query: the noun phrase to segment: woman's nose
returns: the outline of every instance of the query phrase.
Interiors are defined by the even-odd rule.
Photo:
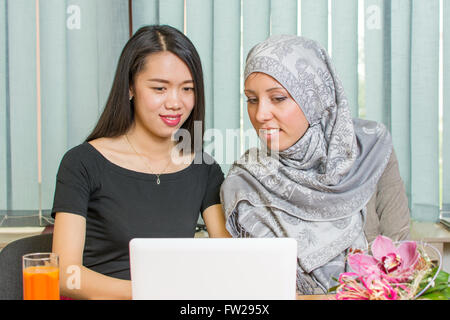
[[[166,109],[173,110],[177,110],[181,108],[179,104],[180,103],[174,102],[170,102],[172,103],[166,103],[165,105]]]
[[[257,107],[257,111],[255,116],[257,121],[261,123],[265,122],[272,119],[273,117],[271,110],[270,103],[267,102],[261,99]]]
[[[165,103],[165,107],[168,109],[171,109],[176,110],[180,108],[181,108],[181,104],[178,93],[177,94],[176,90],[173,90],[168,93]]]

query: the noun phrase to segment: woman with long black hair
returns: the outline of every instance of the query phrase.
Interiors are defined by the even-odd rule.
[[[61,275],[61,292],[63,296],[79,299],[126,299],[131,297],[129,262],[129,240],[138,237],[193,237],[198,217],[201,212],[210,237],[228,237],[218,191],[224,178],[220,166],[207,154],[201,151],[203,128],[200,137],[194,137],[194,124],[203,125],[205,111],[203,78],[200,58],[191,41],[181,32],[169,26],[147,26],[138,30],[125,46],[120,57],[111,91],[104,110],[96,126],[85,142],[68,151],[63,158],[58,173],[52,214],[55,218],[53,250],[60,255]],[[173,136],[184,130],[183,143],[177,143]]]

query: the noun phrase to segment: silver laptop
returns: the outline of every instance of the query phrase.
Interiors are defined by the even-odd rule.
[[[446,228],[450,230],[450,211],[441,211],[440,218],[440,223],[446,227]]]
[[[174,300],[287,300],[296,298],[296,283],[297,243],[295,239],[287,238],[230,238],[226,239],[210,238],[153,238],[149,239],[131,239],[130,244],[130,262],[132,286],[132,298],[142,300],[159,299]]]

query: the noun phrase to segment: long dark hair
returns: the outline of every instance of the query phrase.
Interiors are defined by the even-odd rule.
[[[116,137],[126,133],[134,122],[134,105],[129,99],[129,89],[133,86],[136,75],[144,68],[148,55],[158,52],[168,51],[179,57],[188,66],[194,82],[195,98],[195,105],[190,115],[181,128],[185,129],[190,133],[191,141],[191,150],[194,150],[194,141],[201,137],[194,137],[194,121],[201,121],[202,126],[201,139],[201,146],[203,143],[205,105],[203,75],[200,57],[193,44],[182,32],[168,25],[153,25],[140,28],[127,42],[121,54],[110,93],[104,109],[93,131],[85,140],[89,141],[103,137]]]

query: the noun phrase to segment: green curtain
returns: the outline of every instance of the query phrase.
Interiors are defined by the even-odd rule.
[[[450,143],[446,142],[450,137],[450,1],[426,0],[184,0],[0,0],[0,217],[48,214],[52,204],[57,169],[62,156],[70,148],[82,142],[95,124],[107,98],[120,52],[130,33],[147,24],[169,24],[186,33],[199,51],[204,71],[206,100],[205,149],[213,155],[226,173],[231,165],[246,149],[257,145],[258,141],[247,115],[241,77],[246,56],[253,45],[273,34],[300,34],[317,40],[329,50],[345,88],[353,114],[385,123],[391,131],[413,217],[418,220],[437,221],[441,209],[450,210]],[[440,17],[443,17],[443,37],[440,43]],[[442,66],[438,65],[441,51]]]
[[[442,14],[443,20],[443,55],[442,59],[443,69],[443,86],[442,90],[443,94],[442,113],[442,135],[443,139],[441,139],[442,153],[442,209],[450,213],[450,143],[447,141],[450,140],[450,1],[443,1],[443,10]]]
[[[95,124],[109,92],[119,54],[128,37],[128,2],[120,0],[1,0],[0,5],[0,112],[0,215],[19,216],[43,213],[48,215],[52,205],[57,170],[63,154],[70,148],[82,142]]]

